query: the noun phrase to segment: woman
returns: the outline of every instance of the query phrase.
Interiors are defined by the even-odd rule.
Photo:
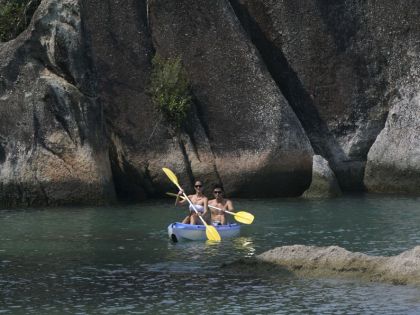
[[[203,193],[203,185],[201,181],[196,181],[194,185],[195,193],[194,195],[189,195],[188,197],[191,201],[197,211],[198,211],[199,215],[203,217],[207,214],[208,206],[208,199]],[[189,205],[190,214],[182,221],[182,223],[195,225],[198,224],[203,224],[191,205]],[[179,191],[178,196],[175,202],[175,205],[183,205],[188,202],[186,199],[180,200],[180,197],[183,193],[183,191]]]

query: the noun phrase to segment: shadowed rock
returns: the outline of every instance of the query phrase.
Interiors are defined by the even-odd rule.
[[[309,185],[311,165],[312,148],[299,121],[275,83],[259,54],[241,26],[229,2],[224,0],[207,1],[203,0],[155,0],[149,1],[150,19],[153,40],[156,50],[163,56],[181,56],[192,83],[199,118],[206,131],[206,139],[197,139],[197,142],[209,142],[209,154],[214,160],[215,166],[227,192],[234,195],[251,196],[269,196],[300,195]],[[192,173],[197,173],[192,166]]]

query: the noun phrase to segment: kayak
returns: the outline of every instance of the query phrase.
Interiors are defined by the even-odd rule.
[[[177,222],[168,225],[168,232],[169,238],[175,242],[185,240],[189,240],[198,241],[207,240],[206,229],[204,225],[197,225],[185,224]],[[240,233],[240,225],[236,223],[225,225],[220,225],[214,226],[220,235],[222,239],[226,238],[237,237]]]

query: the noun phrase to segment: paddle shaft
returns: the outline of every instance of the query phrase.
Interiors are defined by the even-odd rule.
[[[207,206],[210,208],[211,208],[225,212],[232,215],[236,215],[238,214],[227,210],[226,210],[210,205]],[[167,193],[168,195],[179,196],[179,195],[172,193]],[[184,198],[185,200],[185,197]]]
[[[226,210],[210,205],[207,206],[210,208],[211,208],[225,212],[232,215],[236,215],[236,213]],[[178,196],[177,194],[168,193],[166,193],[174,196]]]
[[[225,212],[232,215],[236,215],[236,213],[228,211],[229,210],[225,210],[214,206],[209,205],[208,207],[221,211]]]

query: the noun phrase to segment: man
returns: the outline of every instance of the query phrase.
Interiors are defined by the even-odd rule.
[[[208,205],[224,210],[230,211],[234,212],[232,201],[224,198],[224,191],[222,186],[216,183],[213,187],[213,194],[216,199],[209,200]],[[223,225],[227,224],[226,215],[224,211],[219,210],[209,207],[211,214],[211,223],[214,225]]]

